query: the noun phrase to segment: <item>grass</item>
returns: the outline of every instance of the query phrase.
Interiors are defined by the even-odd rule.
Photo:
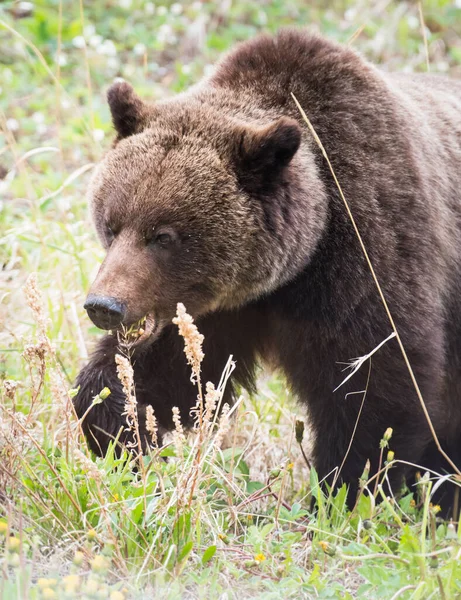
[[[0,588],[1,598],[227,598],[461,598],[461,531],[456,523],[442,523],[430,501],[434,481],[423,475],[416,493],[407,493],[400,501],[385,497],[380,486],[364,472],[362,493],[352,514],[345,508],[345,489],[322,494],[314,470],[308,470],[299,443],[308,454],[309,436],[295,420],[305,420],[279,376],[261,376],[259,395],[239,400],[231,419],[212,422],[199,413],[197,433],[184,438],[176,431],[163,449],[152,451],[135,473],[124,457],[97,459],[88,453],[71,408],[71,384],[99,334],[86,317],[81,305],[102,255],[88,216],[84,193],[93,165],[110,145],[112,134],[103,92],[116,75],[128,79],[142,96],[156,99],[182,90],[206,72],[219,55],[237,41],[283,25],[307,25],[343,42],[350,41],[370,58],[390,69],[427,70],[427,58],[431,71],[461,74],[461,9],[451,2],[432,0],[421,5],[403,2],[303,2],[299,0],[246,3],[155,3],[127,0],[89,3],[52,0],[34,4],[30,16],[16,19],[13,2],[0,4],[0,173],[0,325],[0,376],[2,383],[0,426]],[[391,437],[382,439],[383,469],[380,484],[394,463]],[[314,496],[319,510],[310,510]]]

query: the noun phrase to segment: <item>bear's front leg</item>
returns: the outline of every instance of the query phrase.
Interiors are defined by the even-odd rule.
[[[163,432],[173,429],[172,408],[178,407],[183,425],[187,427],[193,423],[190,412],[197,402],[197,386],[191,382],[191,371],[184,354],[184,342],[176,326],[168,325],[151,345],[141,351],[135,350],[131,360],[133,367],[141,441],[147,447],[149,436],[145,427],[146,406],[152,405],[159,428],[159,444]],[[78,417],[83,418],[82,427],[91,449],[98,455],[104,455],[110,442],[121,432],[119,439],[121,443],[134,442],[124,414],[126,401],[116,370],[115,355],[119,352],[115,336],[106,336],[100,342],[90,361],[79,374],[76,384],[79,388],[74,404]],[[217,386],[230,354],[236,362],[236,368],[226,388],[223,402],[232,402],[235,382],[250,390],[254,387],[254,374],[257,353],[261,344],[260,332],[265,330],[260,325],[260,316],[249,308],[241,311],[216,313],[198,321],[198,328],[204,336],[203,348],[205,357],[202,363],[201,376],[203,387],[208,380]],[[102,402],[92,406],[94,397],[106,386],[112,393]]]
[[[108,335],[101,339],[89,362],[81,371],[76,379],[77,394],[74,400],[74,407],[78,418],[82,420],[82,428],[91,450],[102,457],[107,451],[110,442],[117,439],[122,443],[128,442],[126,417],[124,415],[126,399],[116,370],[115,356],[118,351],[116,336]],[[104,388],[108,388],[111,393],[101,402],[93,404],[94,399]]]

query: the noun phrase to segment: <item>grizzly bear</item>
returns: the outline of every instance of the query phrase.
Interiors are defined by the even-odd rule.
[[[178,406],[184,423],[190,423],[196,393],[183,352],[183,342],[172,322],[178,302],[182,301],[204,335],[203,380],[217,382],[230,354],[237,364],[227,395],[229,401],[238,387],[254,391],[256,367],[263,362],[282,370],[292,390],[307,409],[313,435],[313,461],[320,478],[330,481],[343,461],[339,480],[349,484],[352,502],[367,459],[373,473],[379,466],[380,440],[388,426],[393,429],[391,447],[402,463],[389,472],[396,492],[415,464],[443,473],[454,471],[437,449],[396,338],[391,338],[345,383],[344,363],[372,352],[393,331],[356,234],[328,164],[294,102],[294,94],[322,142],[367,249],[441,445],[453,460],[461,465],[461,83],[433,75],[390,74],[378,70],[350,48],[304,32],[285,29],[274,37],[263,35],[237,46],[218,64],[213,74],[180,95],[154,104],[144,103],[126,82],[118,81],[108,91],[108,101],[118,138],[97,169],[89,189],[94,223],[107,254],[85,303],[90,318],[99,328],[112,331],[100,341],[92,358],[79,375],[75,409],[80,417],[88,411],[94,396],[107,386],[112,394],[86,414],[83,427],[92,451],[104,455],[112,438],[128,442],[122,389],[116,374],[117,330],[147,317],[145,329],[132,351],[142,437],[146,406],[152,405],[162,432],[172,428],[172,406]]]

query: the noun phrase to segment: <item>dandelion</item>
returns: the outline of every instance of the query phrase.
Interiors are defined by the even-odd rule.
[[[104,573],[108,568],[108,563],[105,557],[101,555],[97,555],[91,562],[91,567],[94,572],[99,573]]]
[[[76,593],[81,581],[79,575],[75,574],[71,574],[63,578],[63,582],[65,586],[65,593],[69,595]]]
[[[332,544],[326,541],[323,540],[319,542],[320,547],[322,548],[323,552],[329,556],[334,556],[336,553],[336,547]]]
[[[146,408],[146,431],[150,434],[151,438],[151,442],[154,447],[158,447],[158,438],[157,434],[158,430],[158,426],[152,405],[148,405]]]
[[[266,560],[265,554],[259,553],[254,556],[254,559],[258,564]]]
[[[191,380],[194,384],[198,382],[200,375],[200,368],[204,355],[202,348],[204,337],[198,330],[191,316],[186,311],[186,307],[181,303],[177,303],[177,317],[173,318],[173,323],[177,325],[180,333],[184,340],[184,350],[188,362],[192,369]]]
[[[8,544],[7,542],[8,550],[11,552],[18,552],[20,548],[20,539],[16,537],[12,537],[8,538]]]

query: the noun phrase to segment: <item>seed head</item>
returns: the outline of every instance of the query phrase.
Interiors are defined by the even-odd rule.
[[[158,438],[157,434],[158,432],[158,428],[157,421],[155,416],[153,407],[151,405],[147,405],[146,410],[146,431],[150,434],[151,438],[151,442],[154,447],[158,447]]]
[[[204,336],[198,332],[197,328],[193,321],[193,318],[186,311],[186,307],[181,303],[177,303],[177,316],[173,319],[173,323],[177,325],[180,333],[184,340],[184,350],[188,362],[192,368],[191,381],[197,383],[199,379],[201,363],[204,357],[202,347]]]

